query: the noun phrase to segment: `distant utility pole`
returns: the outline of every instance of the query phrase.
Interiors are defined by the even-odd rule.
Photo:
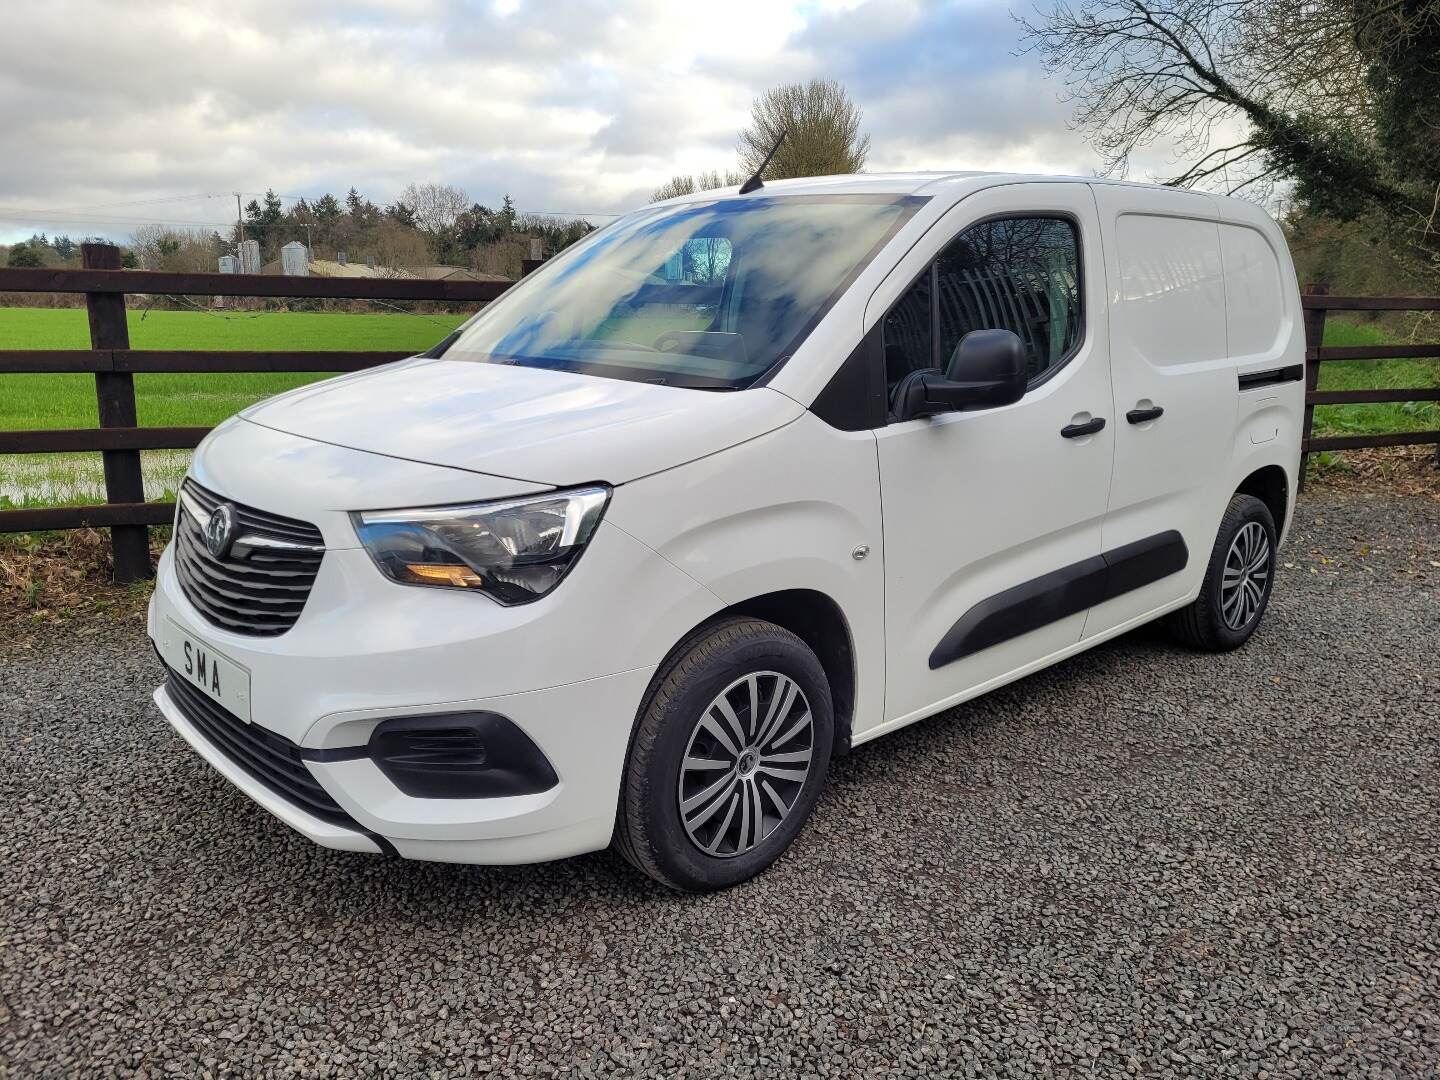
[[[241,207],[241,193],[237,191],[234,193],[237,205],[237,225],[239,236],[239,243],[243,244],[245,238],[243,222],[243,213]]]

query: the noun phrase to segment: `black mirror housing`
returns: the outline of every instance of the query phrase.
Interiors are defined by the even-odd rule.
[[[903,378],[895,392],[895,411],[898,418],[904,420],[968,408],[994,408],[1014,403],[1023,397],[1029,384],[1023,344],[1017,335],[1007,330],[979,330],[965,335],[955,349],[943,375],[936,369],[915,370]]]
[[[1010,330],[990,329],[970,332],[962,338],[950,358],[946,371],[946,380],[974,385],[978,397],[973,404],[994,407],[1010,404],[1022,398],[1029,382],[1024,347],[1020,338]]]

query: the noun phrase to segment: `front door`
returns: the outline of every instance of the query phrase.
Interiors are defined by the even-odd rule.
[[[964,333],[981,329],[1012,329],[1024,343],[1031,375],[1029,392],[1014,405],[891,423],[878,431],[886,582],[887,700],[885,727],[897,726],[1013,676],[1078,643],[1096,582],[1114,447],[1104,274],[1094,200],[1086,184],[1035,183],[987,189],[964,199],[939,222],[872,297],[866,325],[879,321],[889,384],[913,368],[943,367]]]

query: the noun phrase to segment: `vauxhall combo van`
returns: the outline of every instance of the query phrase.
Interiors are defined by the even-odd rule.
[[[168,676],[154,699],[194,751],[267,810],[321,846],[426,860],[497,864],[551,860],[613,845],[636,867],[673,888],[703,892],[759,873],[798,838],[837,755],[1163,616],[1185,647],[1218,652],[1242,645],[1263,619],[1296,489],[1304,392],[1300,300],[1282,233],[1258,207],[1205,194],[1092,179],[964,173],[809,178],[684,197],[644,208],[578,242],[420,357],[269,398],[220,426],[199,446],[182,490],[147,624]]]

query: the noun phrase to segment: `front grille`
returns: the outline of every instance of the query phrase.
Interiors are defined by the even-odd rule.
[[[218,559],[207,549],[201,525],[186,511],[182,500],[175,536],[175,560],[179,582],[188,600],[211,624],[239,633],[257,636],[277,636],[295,624],[309,596],[324,552],[257,547],[248,550],[241,559],[238,550]],[[323,547],[321,531],[311,524],[232,503],[237,536]],[[208,514],[227,501],[187,477],[181,491]]]
[[[332,824],[359,830],[358,825],[321,786],[304,763],[299,747],[282,736],[253,723],[247,724],[209,698],[172,670],[168,670],[166,687],[169,697],[188,722],[214,747],[248,774],[276,794],[310,815]]]

